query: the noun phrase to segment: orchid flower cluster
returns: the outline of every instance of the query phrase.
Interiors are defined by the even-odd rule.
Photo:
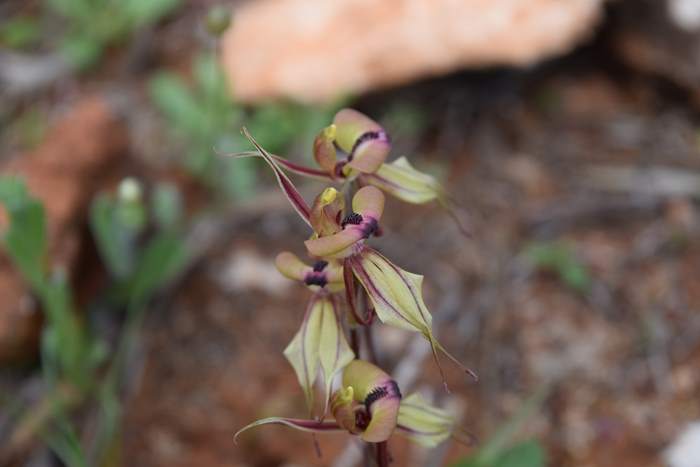
[[[422,297],[423,276],[405,271],[367,244],[367,239],[383,234],[380,225],[386,193],[406,202],[420,204],[436,200],[445,206],[444,192],[435,178],[417,170],[403,157],[389,163],[385,162],[391,148],[389,136],[379,124],[355,110],[343,109],[336,115],[332,124],[321,131],[314,141],[313,152],[319,168],[305,167],[267,152],[243,129],[257,151],[235,154],[236,157],[262,157],[272,169],[281,188],[296,211],[313,231],[304,243],[312,262],[308,264],[291,252],[283,252],[276,257],[276,266],[283,275],[307,286],[312,294],[300,328],[283,353],[295,371],[305,396],[310,419],[273,417],[254,422],[239,431],[266,424],[281,424],[308,432],[346,431],[366,442],[383,444],[395,431],[424,446],[432,447],[455,435],[456,420],[443,410],[430,406],[418,393],[403,397],[397,383],[373,361],[359,360],[359,328],[365,328],[367,337],[377,317],[383,324],[422,334],[430,345],[439,368],[438,354],[443,354],[466,370],[439,342],[433,333],[431,315]],[[332,185],[324,189],[309,206],[284,171],[323,180]],[[342,385],[333,392],[332,388],[335,377],[342,372]],[[318,381],[322,395],[321,404],[315,399],[315,386]]]

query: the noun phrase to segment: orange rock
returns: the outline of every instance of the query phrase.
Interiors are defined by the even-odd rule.
[[[128,139],[124,128],[102,98],[87,98],[82,101],[50,131],[44,143],[34,152],[14,159],[2,169],[2,174],[15,174],[25,179],[29,191],[43,202],[46,211],[50,253],[53,266],[62,266],[70,273],[76,263],[81,230],[85,225],[89,203],[101,180],[105,179],[106,170],[118,157],[126,152]],[[0,358],[0,364],[16,360],[31,353],[38,335],[40,317],[30,292],[1,250],[0,253]]]
[[[404,83],[417,78],[439,75],[463,68],[496,65],[528,65],[547,57],[566,52],[591,31],[599,18],[604,0],[293,0],[262,0],[247,3],[235,13],[233,26],[224,36],[222,60],[237,98],[248,101],[279,97],[288,97],[304,101],[323,101],[347,93],[362,92],[379,87]]]

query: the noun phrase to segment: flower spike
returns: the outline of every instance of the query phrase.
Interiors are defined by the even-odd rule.
[[[294,369],[304,392],[308,408],[312,411],[314,406],[313,387],[319,374],[323,380],[324,401],[326,401],[325,414],[329,397],[332,380],[335,374],[351,362],[355,356],[347,342],[338,318],[336,303],[332,297],[325,295],[314,295],[310,302],[300,329],[284,351],[285,356]]]

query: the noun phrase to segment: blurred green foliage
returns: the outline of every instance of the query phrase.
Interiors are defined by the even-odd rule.
[[[141,186],[136,180],[127,179],[122,182],[116,195],[102,194],[95,199],[91,209],[91,224],[99,251],[114,281],[113,305],[127,309],[127,318],[115,350],[108,359],[108,345],[97,336],[76,309],[65,273],[59,270],[51,270],[47,237],[46,217],[42,204],[28,193],[25,184],[18,178],[3,176],[0,180],[0,202],[9,214],[9,227],[2,234],[2,246],[38,298],[46,318],[41,339],[41,362],[46,386],[46,400],[25,418],[36,424],[44,440],[66,465],[73,467],[101,465],[117,434],[120,419],[119,386],[127,355],[135,342],[146,300],[184,267],[188,256],[181,230],[181,213],[179,195],[171,185],[160,185],[154,188],[151,205],[145,203]],[[93,447],[86,456],[70,418],[71,410],[90,399],[98,400],[101,418],[92,435]]]
[[[192,83],[188,85],[184,79],[174,73],[162,72],[152,79],[149,86],[152,99],[164,115],[176,138],[184,146],[182,164],[193,175],[215,191],[230,196],[246,196],[253,193],[256,180],[253,160],[240,159],[235,161],[217,154],[240,151],[248,148],[249,144],[239,132],[244,123],[260,143],[272,153],[281,153],[301,144],[302,141],[309,144],[308,148],[302,148],[306,154],[310,154],[310,144],[316,132],[330,121],[336,110],[340,107],[339,103],[323,108],[317,108],[291,103],[270,103],[247,109],[238,104],[231,98],[226,79],[213,54],[202,54],[195,59],[192,68]]]
[[[35,17],[23,15],[19,15],[0,23],[0,45],[13,49],[23,49],[31,46],[38,42],[41,37],[41,28]]]
[[[109,46],[124,39],[134,31],[154,23],[172,11],[180,4],[180,0],[44,0],[47,7],[54,13],[62,17],[66,23],[66,31],[59,44],[61,50],[73,65],[83,69],[89,67],[98,61],[105,49]]]
[[[544,400],[549,391],[548,386],[542,386],[531,396],[525,402],[515,414],[502,426],[473,454],[467,458],[452,464],[452,467],[543,467],[547,464],[544,450],[537,440],[528,440],[514,443],[514,438],[523,427],[528,418],[541,407]]]
[[[557,242],[553,243],[541,243],[530,245],[525,252],[526,256],[535,268],[555,274],[566,286],[579,293],[586,294],[590,289],[592,280],[588,270],[578,259],[572,248],[564,243]]]
[[[160,287],[180,271],[188,257],[181,231],[181,202],[177,190],[171,185],[166,184],[156,185],[150,205],[143,200],[143,190],[139,182],[131,178],[126,178],[120,185],[116,196],[106,193],[99,194],[92,203],[90,214],[92,231],[102,259],[115,282],[116,298],[130,306],[139,306]],[[151,218],[153,223],[149,240],[143,241],[144,234]]]
[[[51,416],[49,422],[63,427],[61,431],[45,430],[44,438],[68,466],[85,466],[83,452],[74,445],[75,435],[65,415],[64,407],[94,387],[96,370],[106,356],[104,344],[90,335],[84,323],[76,313],[71,291],[64,273],[60,271],[49,271],[49,266],[46,220],[43,206],[28,193],[23,182],[17,178],[1,177],[0,182],[0,200],[9,214],[10,225],[2,237],[2,244],[7,253],[39,299],[46,318],[41,340],[42,368],[49,393],[53,395],[49,401]]]

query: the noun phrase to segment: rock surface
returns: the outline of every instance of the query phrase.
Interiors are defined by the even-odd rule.
[[[304,101],[323,101],[339,96],[407,82],[418,78],[443,74],[466,67],[481,67],[493,65],[528,65],[548,57],[566,52],[592,32],[601,14],[603,0],[325,0],[321,2],[309,0],[264,0],[248,3],[235,12],[235,22],[224,38],[222,59],[235,94],[241,100],[251,101],[279,97],[287,97]]]

